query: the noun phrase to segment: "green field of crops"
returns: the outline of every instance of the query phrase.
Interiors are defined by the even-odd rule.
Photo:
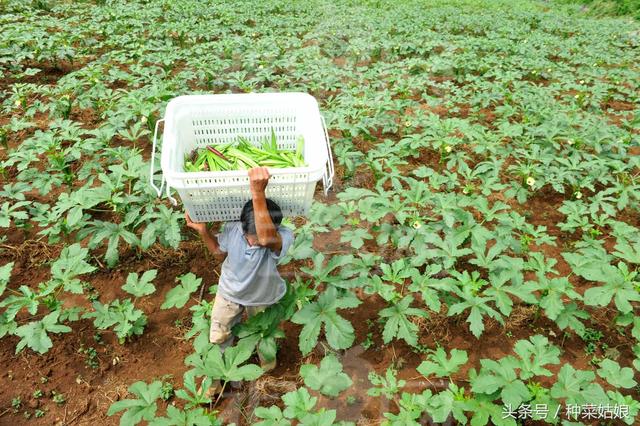
[[[0,0],[0,425],[420,425],[424,424],[519,425],[632,425],[640,423],[640,23],[630,18],[597,18],[581,13],[579,7],[532,0],[382,0],[282,1],[148,0],[116,1]],[[279,303],[235,328],[236,344],[223,353],[209,342],[210,315],[222,259],[212,254],[185,223],[183,207],[158,196],[149,183],[153,132],[169,101],[180,95],[304,91],[317,99],[331,138],[336,175],[328,197],[318,186],[309,216],[286,218],[285,225],[294,230],[295,243],[279,266],[289,291]],[[258,365],[257,353],[277,350],[278,367],[266,374]],[[198,386],[219,379],[226,388],[219,398],[208,399]]]

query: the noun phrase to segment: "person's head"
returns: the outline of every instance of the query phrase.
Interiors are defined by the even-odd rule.
[[[253,201],[250,200],[245,203],[241,212],[240,220],[242,225],[242,229],[244,234],[251,245],[257,245],[257,236],[253,205]],[[267,208],[274,226],[278,227],[282,223],[283,215],[281,210],[277,203],[267,198],[266,200]]]

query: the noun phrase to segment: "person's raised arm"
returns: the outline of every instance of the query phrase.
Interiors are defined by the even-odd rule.
[[[260,245],[268,247],[278,255],[282,247],[282,240],[272,220],[267,207],[265,191],[270,176],[267,167],[252,168],[248,171],[252,196],[253,207],[257,237]]]
[[[200,236],[205,243],[207,247],[212,254],[225,254],[225,252],[221,251],[218,243],[215,237],[211,235],[210,231],[207,228],[206,223],[197,223],[192,221],[189,215],[185,211],[185,217],[187,226],[197,231]]]

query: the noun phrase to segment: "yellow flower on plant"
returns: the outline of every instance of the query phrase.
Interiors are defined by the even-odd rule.
[[[536,182],[534,178],[530,176],[531,177],[528,177],[526,181],[527,185],[532,186],[534,186]]]
[[[452,147],[448,145],[446,147],[445,145],[445,150],[448,154],[449,153],[452,151]]]
[[[414,227],[412,228],[418,229],[422,226],[420,222],[421,221],[415,220],[417,221],[414,221],[412,225]]]

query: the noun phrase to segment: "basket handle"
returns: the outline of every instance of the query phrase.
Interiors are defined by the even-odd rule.
[[[177,200],[173,197],[170,194],[170,187],[168,181],[167,183],[166,190],[166,194],[168,198],[171,202],[173,206],[177,206]]]
[[[165,180],[163,174],[162,177],[160,189],[154,184],[154,180],[155,158],[157,138],[158,129],[161,122],[164,122],[165,118],[163,118],[156,121],[153,139],[151,158],[150,177],[150,185],[153,187],[159,197],[161,195]],[[168,191],[168,184],[167,189]]]
[[[334,168],[332,152],[327,129],[324,117],[320,115],[322,125],[324,133],[326,147],[328,155],[328,159],[325,172],[323,176],[324,195],[327,197],[328,191],[331,187],[333,183],[334,172]]]

